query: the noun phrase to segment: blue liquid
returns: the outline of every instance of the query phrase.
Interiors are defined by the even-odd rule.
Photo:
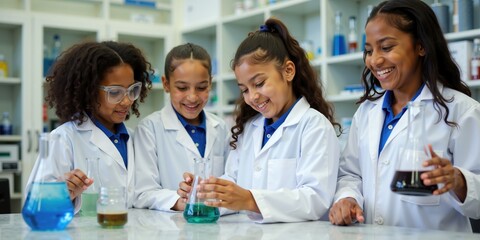
[[[187,204],[184,211],[183,215],[187,222],[192,223],[213,223],[217,221],[219,219],[220,215],[218,208],[214,207],[207,206],[202,203],[197,203],[193,204]]]
[[[22,210],[22,215],[25,222],[29,225],[32,230],[44,231],[53,230],[64,230],[73,218],[74,210],[65,182],[54,182],[50,183],[33,183],[29,192]]]
[[[366,40],[366,36],[365,32],[362,36],[362,43],[361,47],[362,53],[365,49]]]
[[[333,40],[333,48],[332,56],[336,56],[341,55],[346,53],[346,43],[345,38],[343,35],[339,34],[335,34]]]

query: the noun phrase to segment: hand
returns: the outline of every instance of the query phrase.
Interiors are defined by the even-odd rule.
[[[435,169],[431,171],[422,174],[420,177],[425,185],[429,186],[437,184],[443,184],[443,187],[434,191],[433,194],[438,195],[442,194],[451,190],[453,190],[459,199],[459,200],[463,202],[466,196],[467,189],[465,179],[461,171],[454,167],[448,159],[442,158],[437,155],[433,150],[432,146],[430,144],[428,147],[432,157],[431,159],[424,162],[423,165],[425,167],[431,166],[435,166]]]
[[[192,188],[191,185],[194,177],[193,174],[186,172],[183,175],[183,179],[185,180],[179,183],[179,188],[177,189],[177,193],[180,197],[181,201],[186,202],[188,198],[189,193],[190,193]]]
[[[216,199],[216,201],[205,201],[205,205],[215,207],[222,207],[237,211],[240,210],[246,210],[254,212],[261,213],[250,191],[245,189],[230,181],[214,177],[210,177],[209,179],[202,180],[198,186],[198,190],[197,197],[200,198],[212,199]]]
[[[355,220],[363,224],[364,220],[363,211],[358,204],[355,199],[348,197],[349,198],[344,198],[335,203],[330,209],[329,214],[329,219],[332,224],[337,225],[351,225]]]
[[[185,209],[186,203],[185,199],[183,198],[178,198],[175,204],[171,209],[171,210],[178,211],[183,211]]]
[[[87,177],[85,173],[78,169],[75,169],[71,171],[64,174],[64,177],[69,191],[70,199],[73,200],[77,197],[92,184],[94,180],[90,178]]]

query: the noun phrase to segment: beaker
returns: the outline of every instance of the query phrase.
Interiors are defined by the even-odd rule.
[[[98,170],[99,158],[91,157],[86,157],[87,168],[86,173],[87,177],[93,179],[94,182],[81,194],[82,203],[81,208],[81,216],[96,216],[97,214],[96,209],[99,192],[101,184],[100,183],[99,173]]]
[[[184,210],[183,215],[187,222],[192,223],[213,223],[217,221],[220,216],[219,209],[215,207],[208,206],[203,203],[206,201],[215,201],[215,199],[205,199],[197,197],[197,187],[200,181],[208,178],[212,175],[213,169],[213,165],[209,158],[194,158],[194,178],[192,184],[192,190],[188,197],[188,201]]]
[[[407,137],[404,146],[400,148],[398,154],[396,171],[390,186],[391,190],[396,193],[405,195],[422,196],[427,196],[432,194],[438,187],[437,185],[425,186],[420,176],[425,172],[433,170],[434,166],[424,167],[423,162],[431,158],[430,152],[427,146],[425,138],[425,126],[424,109],[425,103],[421,102],[409,102],[407,111],[408,117]]]
[[[49,133],[41,133],[39,141],[39,157],[35,166],[32,171],[31,182],[28,189],[27,197],[22,209],[22,216],[25,222],[29,225],[32,230],[46,231],[53,230],[64,230],[73,218],[74,210],[69,194],[65,180],[62,178],[51,177],[53,176],[47,172],[52,168],[52,164],[47,162],[51,161],[50,156],[49,141],[51,141]]]
[[[97,222],[103,227],[110,228],[114,228],[121,227],[126,224],[128,220],[127,203],[127,198],[126,194],[125,187],[101,187],[99,197],[97,203]]]

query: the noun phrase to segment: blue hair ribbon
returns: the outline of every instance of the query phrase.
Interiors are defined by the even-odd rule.
[[[270,30],[270,28],[266,25],[260,25],[259,31],[262,32],[269,32]]]

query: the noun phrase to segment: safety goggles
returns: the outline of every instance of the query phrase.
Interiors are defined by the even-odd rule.
[[[137,82],[127,88],[129,89],[119,86],[100,86],[99,88],[107,93],[106,95],[107,99],[108,102],[112,104],[117,104],[121,102],[127,94],[129,98],[132,102],[136,100],[139,96],[141,92],[142,82]]]

